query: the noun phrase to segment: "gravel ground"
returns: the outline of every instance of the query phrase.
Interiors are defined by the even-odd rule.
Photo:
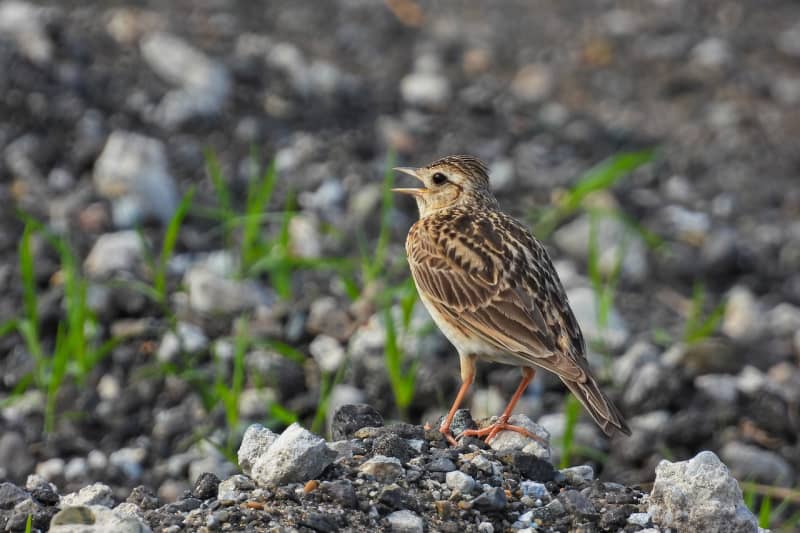
[[[0,508],[7,531],[35,509],[36,527],[45,528],[66,495],[102,482],[99,499],[77,502],[112,507],[118,503],[154,530],[278,525],[324,529],[389,527],[388,516],[423,521],[428,530],[513,527],[534,505],[521,502],[520,482],[546,480],[546,507],[560,501],[565,513],[541,523],[560,531],[580,526],[584,499],[593,507],[589,528],[634,530],[667,523],[658,504],[641,503],[657,476],[682,476],[658,466],[663,459],[699,461],[721,471],[701,450],[713,450],[737,479],[789,490],[800,485],[800,8],[796,2],[647,0],[643,2],[503,1],[503,10],[463,1],[192,2],[0,2],[0,199],[8,208],[0,210],[0,326],[25,314],[19,253],[24,211],[70,242],[86,282],[86,303],[94,315],[85,334],[120,342],[82,374],[71,365],[56,394],[53,430],[45,433],[47,386],[23,386],[37,365],[19,330],[0,335],[0,480]],[[607,441],[584,416],[577,424],[572,464],[590,464],[597,479],[579,483],[523,475],[494,452],[479,452],[504,466],[484,480],[470,467],[467,449],[447,459],[478,483],[468,499],[445,496],[446,474],[427,468],[441,444],[425,433],[397,438],[423,442],[416,458],[400,458],[411,500],[398,504],[388,482],[372,485],[360,470],[378,436],[359,438],[356,451],[302,480],[318,479],[318,489],[240,478],[232,457],[251,422],[283,431],[294,418],[338,441],[351,436],[331,434],[337,407],[366,402],[388,420],[436,424],[458,387],[458,367],[451,347],[429,325],[418,305],[400,342],[405,354],[417,357],[415,395],[406,409],[397,409],[386,369],[381,287],[404,279],[403,239],[416,214],[407,202],[391,210],[386,269],[353,301],[335,270],[302,268],[290,275],[291,298],[281,297],[278,273],[236,277],[239,256],[208,208],[218,205],[203,152],[214,151],[236,207],[242,205],[250,183],[252,150],[275,162],[278,178],[260,233],[274,237],[291,189],[297,210],[288,227],[290,257],[310,262],[373,253],[381,216],[381,180],[389,152],[403,165],[419,165],[450,153],[470,153],[487,160],[502,207],[527,222],[562,197],[584,171],[617,152],[656,148],[656,157],[611,188],[592,195],[586,205],[626,215],[595,220],[585,209],[570,214],[545,238],[591,346],[590,361],[630,421],[634,436]],[[70,289],[57,251],[39,231],[31,236],[39,331],[45,354],[54,347]],[[541,375],[518,408],[551,432],[551,464],[559,464],[565,423],[563,388],[552,376]],[[135,288],[154,279],[139,234],[160,250],[165,226],[190,186],[196,194],[166,269],[166,299],[159,304]],[[498,413],[517,383],[515,368],[483,366],[468,406],[476,419]],[[589,271],[590,240],[595,233],[601,271],[609,273],[624,254],[608,322],[599,324]],[[237,331],[245,329],[256,341],[246,347],[241,390],[232,401],[236,424],[219,391],[233,384]],[[342,480],[356,487],[352,514],[326,507],[325,484]],[[719,305],[720,323],[703,334],[686,337],[693,315],[693,291],[706,317]],[[501,512],[459,506],[501,488],[507,501]],[[214,480],[224,480],[256,506],[220,503]],[[772,519],[777,527],[798,510],[791,496]],[[450,501],[458,517],[443,522],[437,501]],[[613,490],[625,495],[608,513],[602,510]],[[318,418],[319,399],[328,390],[331,397]],[[742,497],[727,491],[731,512]]]

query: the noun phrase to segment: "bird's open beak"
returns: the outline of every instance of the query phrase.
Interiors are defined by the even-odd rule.
[[[392,192],[410,195],[415,196],[420,196],[425,189],[423,188],[392,188]],[[419,177],[417,173],[417,169],[410,167],[397,167],[393,169],[393,170],[407,174],[416,178],[422,181]]]

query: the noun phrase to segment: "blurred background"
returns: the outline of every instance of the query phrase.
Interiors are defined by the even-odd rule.
[[[704,448],[716,451],[736,475],[755,513],[769,499],[768,522],[781,524],[797,509],[800,462],[800,4],[792,1],[504,1],[340,0],[325,2],[200,0],[167,2],[1,1],[0,6],[0,345],[0,478],[20,483],[36,472],[66,492],[99,480],[114,486],[123,499],[135,485],[150,485],[166,501],[175,500],[201,472],[232,474],[242,430],[255,421],[279,430],[296,420],[322,434],[335,407],[356,401],[374,405],[387,420],[434,423],[451,403],[460,380],[456,355],[418,303],[405,260],[404,236],[418,215],[409,200],[391,198],[392,165],[422,166],[443,155],[466,153],[486,159],[502,208],[526,222],[549,248],[590,345],[589,360],[632,424],[633,436],[607,441],[555,378],[541,371],[518,410],[538,419],[552,433],[555,461],[565,465],[591,462],[604,479],[647,486],[660,459],[687,459]],[[475,418],[499,413],[520,378],[517,368],[484,365],[468,403]]]

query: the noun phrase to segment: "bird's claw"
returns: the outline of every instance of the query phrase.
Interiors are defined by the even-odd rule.
[[[499,432],[504,431],[514,431],[539,442],[545,445],[548,444],[540,437],[532,433],[525,428],[507,423],[507,418],[501,417],[498,421],[482,429],[468,429],[462,432],[460,436],[462,438],[468,436],[480,438],[484,438],[484,442],[488,444],[496,437]]]

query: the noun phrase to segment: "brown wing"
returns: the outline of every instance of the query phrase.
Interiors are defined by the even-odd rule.
[[[496,348],[519,358],[521,366],[536,365],[551,371],[558,375],[584,404],[601,427],[608,433],[610,425],[626,432],[627,427],[618,411],[599,388],[590,373],[585,356],[584,341],[554,267],[542,245],[517,221],[496,211],[474,212],[452,210],[420,221],[413,227],[409,237],[407,251],[412,274],[418,287],[438,310],[448,316],[464,330]]]

